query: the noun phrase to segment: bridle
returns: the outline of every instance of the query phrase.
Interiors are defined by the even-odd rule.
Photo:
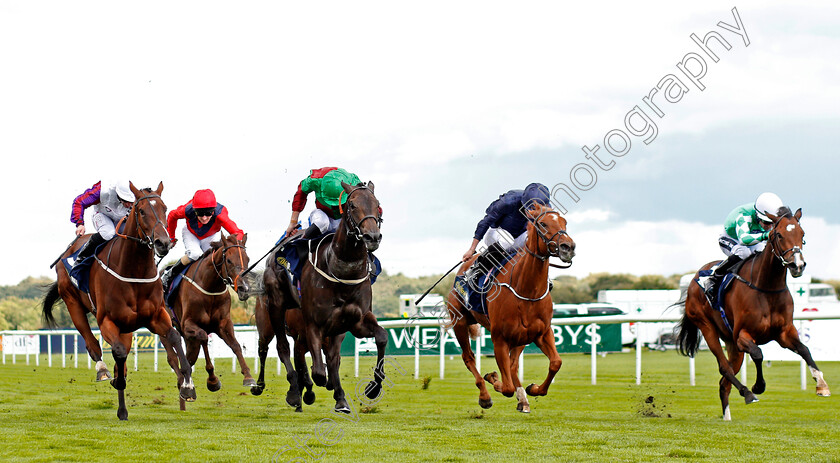
[[[142,224],[138,217],[139,203],[144,200],[150,200],[156,198],[160,199],[159,194],[150,194],[137,199],[134,203],[129,214],[133,214],[138,234],[141,238],[117,232],[116,235],[122,238],[132,240],[139,243],[144,244],[153,250],[154,244],[153,236],[151,236],[143,229]],[[150,208],[156,220],[154,228],[159,224],[166,230],[166,226],[158,215],[154,207]],[[120,226],[126,219],[127,215],[119,221],[116,227],[119,231]]]
[[[366,220],[371,219],[376,222],[377,228],[381,228],[383,221],[381,214],[381,208],[377,207],[378,215],[366,215],[360,220],[356,220],[348,207],[344,222],[346,230],[349,236],[359,241],[363,241],[363,234],[360,228],[361,224]],[[370,190],[366,185],[360,185],[347,194],[346,204],[350,206],[350,202],[353,194],[361,190]],[[343,196],[344,192],[342,192],[339,197],[339,209],[340,213],[344,214],[344,210],[341,205],[341,196]]]
[[[548,214],[555,214],[559,217],[561,217],[558,211],[547,211],[542,213],[533,220],[533,227],[537,236],[545,243],[548,255],[541,255],[533,252],[526,246],[525,248],[528,253],[539,260],[544,261],[551,257],[560,257],[560,253],[559,236],[568,235],[567,230],[561,229],[550,236],[542,232],[541,227],[536,223]],[[571,262],[568,266],[562,266],[554,264],[550,264],[554,267],[559,268],[568,268],[571,266]]]
[[[778,251],[778,247],[777,241],[781,239],[781,233],[776,230],[776,226],[780,221],[780,220],[775,223],[770,231],[769,242],[771,245],[774,256],[779,259],[784,267],[790,267],[791,265],[795,265],[795,255],[799,253],[800,259],[802,255],[802,249],[798,246],[794,246],[781,252]],[[791,261],[786,260],[787,254],[791,254]],[[804,246],[804,239],[803,244]]]
[[[233,287],[234,291],[238,291],[238,281],[242,273],[238,273],[233,277],[230,276],[232,273],[229,268],[226,257],[226,252],[231,249],[236,248],[239,254],[240,264],[244,264],[244,259],[242,253],[246,246],[239,244],[229,245],[221,248],[222,262],[222,268],[227,276],[223,276],[219,268],[216,263],[215,259],[211,256],[211,262],[214,269],[220,279],[227,285]],[[213,254],[214,255],[219,250],[215,250]]]

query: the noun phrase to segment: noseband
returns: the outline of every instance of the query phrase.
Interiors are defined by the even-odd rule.
[[[801,259],[802,250],[799,246],[794,246],[780,253],[777,249],[778,248],[777,241],[781,239],[781,233],[777,232],[776,229],[777,222],[771,230],[769,241],[772,247],[773,254],[781,261],[783,266],[788,267],[795,264],[795,255],[799,254]],[[785,259],[788,254],[791,254],[792,260],[789,261]]]
[[[360,228],[361,224],[366,220],[371,219],[376,222],[377,228],[381,228],[383,220],[380,215],[367,215],[357,222],[348,208],[344,222],[348,235],[358,241],[363,241],[363,234]],[[349,206],[352,195],[358,191],[363,190],[370,190],[365,184],[354,189],[349,193],[346,202]],[[344,211],[341,205],[341,200],[339,197],[339,210],[343,215]]]
[[[223,276],[215,261],[215,259],[211,258],[211,263],[219,278],[227,285],[233,287],[235,291],[238,291],[238,281],[241,273],[236,274],[235,277],[232,277],[225,257],[228,250],[234,248],[238,248],[238,251],[240,260],[240,264],[244,264],[244,259],[242,255],[242,251],[246,247],[243,245],[237,244],[235,245],[225,246],[222,250],[222,268],[227,276]]]
[[[539,255],[528,250],[529,253],[540,260],[544,261],[550,257],[560,257],[560,246],[558,242],[559,236],[568,235],[567,231],[562,229],[549,236],[542,232],[541,227],[539,227],[537,223],[534,223],[534,228],[537,236],[545,243],[548,253],[546,256]],[[556,214],[559,218],[560,216],[559,212],[555,211],[549,211],[541,214],[533,221],[536,222],[549,214]],[[560,267],[564,269],[568,267]]]
[[[160,196],[156,194],[150,194],[142,197],[136,200],[132,206],[130,213],[133,212],[138,234],[143,237],[139,238],[134,236],[117,233],[118,236],[125,239],[129,239],[145,245],[152,249],[154,246],[154,242],[153,237],[148,234],[143,228],[141,223],[137,215],[140,201],[145,200],[150,200],[156,198],[160,199]],[[155,227],[159,224],[166,230],[166,227],[158,215],[154,207],[152,207],[151,210],[156,220]],[[125,220],[125,216],[117,225],[116,229],[119,229],[120,225]]]

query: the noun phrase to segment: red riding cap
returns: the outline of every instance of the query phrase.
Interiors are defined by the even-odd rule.
[[[198,190],[194,195],[192,202],[192,206],[197,209],[208,208],[215,208],[217,205],[216,199],[214,193],[209,189],[202,190]]]

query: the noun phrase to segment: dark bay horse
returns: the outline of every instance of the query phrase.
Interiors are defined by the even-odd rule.
[[[799,223],[801,208],[792,215],[789,209],[783,208],[778,216],[770,216],[773,222],[765,250],[745,261],[731,287],[724,297],[725,321],[719,311],[712,308],[699,284],[693,281],[677,305],[685,304],[685,311],[677,328],[678,348],[683,355],[694,356],[699,349],[701,332],[718,363],[722,377],[720,381],[720,397],[724,420],[730,421],[729,396],[733,384],[748,405],[759,400],[754,395],[763,393],[765,389],[762,367],[763,356],[759,346],[772,341],[796,353],[805,360],[816,383],[816,393],[820,396],[830,396],[830,391],[808,348],[800,340],[793,322],[793,300],[786,283],[788,268],[794,278],[802,275],[806,264],[802,254],[804,232]],[[744,353],[749,353],[757,369],[756,382],[751,391],[735,377],[742,365]],[[710,269],[717,261],[706,264],[701,270]],[[720,340],[724,341],[728,357],[724,353]]]
[[[75,326],[83,336],[92,359],[97,362],[97,380],[107,379],[107,369],[101,359],[101,350],[87,323],[86,313],[93,313],[96,317],[103,339],[110,344],[115,362],[114,370],[116,377],[110,382],[118,392],[119,404],[117,415],[121,421],[128,417],[124,394],[126,383],[126,359],[129,352],[134,331],[144,326],[168,342],[167,355],[178,355],[180,374],[187,379],[180,388],[180,396],[190,401],[195,400],[195,391],[190,375],[190,368],[181,346],[181,339],[163,305],[163,290],[158,276],[155,255],[165,256],[171,247],[165,223],[166,207],[160,196],[164,186],[161,182],[155,191],[148,189],[140,190],[128,183],[136,199],[124,221],[125,234],[119,234],[93,256],[96,260],[90,271],[90,290],[88,294],[80,292],[72,283],[63,266],[57,266],[57,282],[51,286],[44,300],[43,313],[48,323],[53,323],[52,307],[59,297],[64,300]],[[62,257],[69,256],[83,244],[84,240],[78,240]]]
[[[369,253],[378,249],[381,239],[381,208],[374,194],[374,183],[356,185],[342,184],[347,198],[341,210],[341,220],[336,233],[314,241],[314,249],[302,270],[300,307],[303,321],[303,329],[298,338],[305,343],[312,360],[312,379],[316,385],[333,389],[336,412],[351,413],[339,378],[340,347],[347,331],[359,338],[375,337],[377,349],[377,362],[373,379],[364,390],[369,399],[376,399],[381,392],[384,375],[384,355],[388,335],[378,324],[372,310]],[[277,347],[280,358],[286,368],[290,388],[286,401],[297,408],[300,406],[300,390],[305,378],[299,378],[290,360],[289,343],[279,326],[287,325],[286,312],[297,305],[285,271],[269,264],[264,275],[267,309],[271,323],[277,333]],[[260,350],[267,349],[268,342],[263,342],[263,333],[269,333],[267,329],[260,328],[261,335]],[[322,350],[327,359],[325,364],[321,355]]]
[[[175,316],[175,326],[184,338],[186,345],[186,355],[190,365],[194,366],[201,348],[203,348],[205,359],[205,368],[208,373],[207,389],[214,392],[221,388],[221,383],[214,372],[214,367],[208,351],[208,333],[216,333],[231,349],[238,360],[244,378],[243,385],[250,388],[256,384],[251,375],[250,370],[242,354],[242,349],[235,336],[233,323],[230,316],[231,296],[227,287],[232,287],[243,301],[248,298],[249,285],[246,278],[240,278],[242,271],[248,267],[249,260],[245,248],[247,235],[240,241],[233,235],[223,237],[220,241],[211,243],[211,248],[189,267],[176,290],[177,294],[171,307]],[[168,355],[168,362],[177,371],[177,358]],[[184,378],[178,377],[179,385]]]
[[[260,366],[257,384],[251,388],[251,394],[256,395],[261,395],[265,388],[265,364],[270,342],[276,337],[289,335],[295,342],[294,367],[286,365],[287,373],[287,380],[291,386],[286,397],[287,404],[295,408],[295,412],[302,412],[301,391],[306,390],[303,396],[303,403],[310,405],[314,403],[315,397],[313,389],[313,383],[308,373],[305,358],[307,350],[307,341],[305,337],[305,326],[300,308],[295,306],[280,310],[270,308],[268,295],[263,294],[257,297],[255,309],[255,317],[259,338],[259,350]],[[278,339],[277,346],[279,359],[283,360],[282,345]],[[275,303],[282,303],[282,299],[274,299]],[[328,389],[332,389],[328,382]],[[289,358],[287,353],[285,359]],[[286,344],[288,350],[288,340]]]
[[[475,378],[475,383],[480,392],[479,405],[483,408],[491,408],[492,400],[484,382],[489,381],[496,391],[507,397],[517,395],[519,411],[528,413],[530,408],[526,395],[544,396],[562,363],[556,348],[554,333],[551,324],[553,305],[549,292],[549,257],[559,257],[563,262],[570,263],[575,253],[575,243],[566,231],[566,221],[559,213],[539,204],[535,204],[527,212],[529,220],[524,248],[501,268],[487,296],[487,315],[469,310],[456,290],[450,292],[447,305],[453,330],[462,351],[462,359]],[[519,355],[533,341],[549,359],[549,370],[545,381],[539,386],[532,384],[523,389],[518,376]],[[470,337],[478,337],[478,324],[489,330],[501,379],[493,372],[482,377],[476,367],[475,356],[470,345]],[[478,257],[474,256],[460,267],[459,275],[463,274]]]

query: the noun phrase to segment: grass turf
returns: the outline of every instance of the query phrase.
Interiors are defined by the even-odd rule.
[[[598,385],[590,385],[590,356],[578,354],[563,355],[564,364],[546,398],[530,398],[532,411],[529,416],[515,411],[516,402],[491,391],[495,406],[486,411],[477,406],[478,392],[459,357],[446,359],[446,379],[438,379],[438,357],[421,359],[419,380],[413,377],[414,359],[406,356],[394,359],[407,371],[404,375],[388,365],[388,380],[380,401],[370,407],[353,399],[354,416],[334,416],[332,393],[316,387],[317,401],[299,414],[285,405],[286,378],[276,375],[275,360],[268,360],[267,390],[257,398],[241,385],[241,373],[231,373],[230,359],[218,359],[217,371],[224,385],[220,392],[206,391],[202,358],[195,375],[199,400],[180,413],[173,372],[153,372],[151,354],[140,354],[140,372],[128,371],[127,400],[130,420],[121,423],[116,416],[116,393],[107,382],[93,383],[93,369],[47,367],[44,355],[38,368],[33,364],[0,365],[0,457],[7,461],[405,461],[495,462],[500,461],[622,462],[705,461],[771,462],[775,461],[840,462],[836,436],[840,434],[837,399],[816,397],[811,379],[805,392],[799,388],[799,362],[776,362],[764,371],[768,386],[759,403],[747,406],[736,392],[731,397],[733,422],[721,421],[716,363],[709,352],[700,352],[697,361],[697,386],[688,386],[688,361],[673,351],[643,353],[642,385],[635,385],[634,352],[598,357]],[[524,384],[543,381],[548,361],[540,355],[526,356]],[[356,385],[367,381],[352,376],[352,358],[344,358],[342,381],[349,398],[355,396]],[[830,387],[840,379],[840,362],[820,363]],[[371,376],[373,357],[362,359],[362,377]],[[494,359],[484,357],[483,373],[495,369]],[[755,377],[750,365],[750,385]]]

